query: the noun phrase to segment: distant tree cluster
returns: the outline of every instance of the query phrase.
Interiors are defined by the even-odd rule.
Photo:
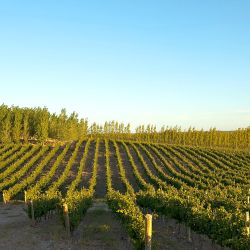
[[[187,131],[183,131],[180,127],[162,127],[160,131],[156,131],[156,127],[149,124],[146,128],[142,125],[137,128],[135,134],[136,140],[171,144],[176,144],[194,146],[217,147],[229,148],[240,149],[250,149],[250,128],[240,128],[234,131],[219,131],[211,127],[209,131],[199,130],[190,127]]]
[[[105,122],[104,125],[98,125],[97,123],[93,123],[90,127],[89,130],[89,134],[92,138],[103,137],[101,138],[120,139],[128,139],[132,135],[131,133],[130,126],[129,122],[125,127],[124,123],[120,123],[113,121],[109,122]]]
[[[218,147],[238,149],[250,149],[250,127],[246,128],[242,128],[234,131],[219,131],[212,127],[209,131],[199,130],[190,127],[186,132],[179,127],[162,127],[158,132],[155,125],[140,125],[132,133],[130,124],[119,123],[116,121],[105,122],[104,125],[100,125],[95,122],[89,126],[87,119],[79,119],[77,113],[75,112],[68,116],[64,108],[59,115],[50,113],[47,108],[21,108],[13,106],[11,108],[3,104],[0,107],[0,140],[2,143],[19,142],[26,142],[30,139],[35,139],[41,142],[51,139],[55,139],[65,141],[83,139],[88,137],[93,138],[104,138],[126,140],[131,140],[143,142],[150,142],[185,145],[212,147]]]
[[[30,139],[36,139],[39,141],[44,142],[49,138],[61,140],[76,140],[87,136],[88,121],[83,119],[79,120],[78,115],[74,112],[68,117],[64,108],[59,115],[53,114],[50,113],[47,108],[21,108],[13,106],[9,107],[3,104],[0,107],[0,142],[7,143],[14,142],[16,143],[21,141],[26,142]]]
[[[208,131],[200,130],[190,127],[186,132],[179,127],[162,127],[158,132],[155,125],[141,125],[136,128],[134,133],[130,131],[130,123],[126,127],[123,125],[113,121],[109,123],[106,122],[104,126],[98,125],[95,123],[91,126],[90,135],[95,138],[100,137],[115,139],[128,140],[132,140],[140,142],[144,142],[163,143],[180,145],[197,146],[209,147],[213,148],[217,148],[248,149],[250,150],[250,128],[240,128],[234,131],[219,131],[215,129],[217,128],[212,128]]]

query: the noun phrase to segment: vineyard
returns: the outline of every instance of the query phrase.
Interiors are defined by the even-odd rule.
[[[250,164],[250,154],[245,151],[228,151],[197,147],[107,139],[91,139],[81,140],[59,145],[21,144],[0,144],[0,187],[2,206],[14,200],[25,200],[27,204],[26,211],[29,217],[37,222],[42,218],[50,215],[56,211],[60,214],[62,223],[66,226],[65,219],[65,205],[69,218],[69,229],[72,233],[83,219],[86,212],[96,199],[103,199],[115,215],[120,218],[136,249],[144,249],[145,236],[144,215],[148,213],[156,214],[161,218],[174,219],[190,228],[194,231],[208,236],[211,240],[222,246],[226,246],[232,249],[250,250],[249,220],[249,216]]]

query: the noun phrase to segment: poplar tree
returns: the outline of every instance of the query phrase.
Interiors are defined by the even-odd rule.
[[[22,136],[25,143],[27,143],[29,138],[29,114],[27,109],[25,112],[24,110],[23,119],[22,125],[23,123],[22,129],[23,127],[22,132]]]
[[[79,123],[78,129],[79,139],[83,139],[87,137],[88,131],[88,120],[86,119],[81,119]]]
[[[4,143],[10,143],[11,141],[11,114],[12,113],[8,112],[5,117],[2,121],[1,128],[1,141]]]
[[[12,140],[17,143],[18,141],[19,143],[21,135],[22,121],[22,115],[21,110],[17,107],[18,108],[14,108],[13,111],[12,133]]]
[[[78,114],[75,112],[73,112],[70,116],[67,121],[67,139],[73,140],[77,140],[78,138]]]
[[[49,119],[49,114],[47,108],[42,108],[44,109],[38,108],[37,111],[37,127],[36,125],[37,133],[37,138],[40,142],[44,143],[44,142],[48,137]]]

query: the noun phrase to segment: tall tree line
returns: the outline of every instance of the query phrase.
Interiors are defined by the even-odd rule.
[[[199,130],[191,127],[187,130],[182,130],[179,126],[171,127],[163,127],[158,131],[156,126],[151,124],[138,126],[135,131],[131,131],[131,127],[130,123],[126,124],[115,121],[108,121],[101,125],[96,123],[89,125],[87,119],[79,119],[77,112],[67,115],[66,110],[62,109],[59,115],[50,113],[47,108],[22,108],[14,106],[9,107],[3,104],[0,107],[0,142],[5,143],[16,142],[28,142],[29,139],[35,139],[41,142],[51,139],[55,139],[65,141],[82,139],[87,138],[105,138],[125,140],[131,140],[143,142],[149,142],[173,144],[194,146],[217,147],[239,149],[246,149],[250,150],[250,127],[246,128],[240,128],[234,131],[219,131],[212,127],[209,131]]]
[[[179,126],[171,127],[161,127],[160,131],[156,131],[156,127],[152,125],[146,126],[142,125],[136,128],[136,133],[134,134],[135,140],[139,141],[143,141],[161,143],[174,144],[194,146],[215,147],[227,148],[240,149],[246,149],[250,150],[250,127],[246,128],[240,128],[236,130],[232,131],[220,131],[215,128],[211,128],[208,131],[200,130],[191,127],[186,131],[182,130]]]
[[[87,136],[88,125],[88,121],[83,119],[78,120],[78,115],[74,112],[68,117],[64,108],[59,115],[53,114],[50,113],[47,108],[21,108],[13,106],[9,107],[3,104],[0,107],[0,141],[3,143],[8,143],[13,142],[17,143],[21,141],[26,142],[30,139],[36,139],[41,142],[43,142],[50,138],[54,139],[63,140],[75,140],[83,138]]]
[[[240,128],[234,131],[220,131],[215,128],[211,128],[207,131],[195,129],[194,127],[191,127],[187,130],[182,130],[181,127],[176,126],[174,127],[163,127],[158,131],[155,125],[150,124],[146,125],[141,125],[136,128],[135,132],[131,132],[130,124],[124,125],[123,123],[119,123],[115,121],[106,122],[102,125],[95,123],[91,125],[88,131],[88,136],[92,138],[105,138],[125,140],[132,140],[140,142],[162,143],[171,144],[193,146],[199,146],[215,148],[245,149],[250,150],[250,127],[246,128]]]

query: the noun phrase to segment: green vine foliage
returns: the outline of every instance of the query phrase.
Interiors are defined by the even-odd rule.
[[[237,250],[243,250],[250,249],[250,238],[245,235],[244,228],[244,217],[242,212],[238,207],[232,212],[226,210],[224,206],[221,206],[212,208],[210,203],[205,200],[200,199],[194,194],[183,189],[178,190],[172,187],[170,187],[168,191],[164,191],[160,190],[154,191],[153,190],[140,192],[137,195],[137,203],[141,206],[146,207],[165,215],[185,223],[197,232],[208,235],[212,239],[223,246],[227,246]]]
[[[120,218],[122,222],[125,226],[128,232],[128,233],[133,240],[134,244],[137,249],[143,249],[144,245],[144,237],[145,233],[144,222],[144,217],[138,206],[136,204],[135,199],[128,194],[123,195],[117,191],[112,190],[108,193],[107,198],[108,204],[109,206],[116,215]]]
[[[66,198],[61,200],[60,203],[60,210],[61,218],[64,224],[63,208],[63,204],[66,203],[68,206],[69,212],[70,230],[73,231],[78,225],[89,207],[91,206],[92,202],[93,194],[91,191],[87,190],[83,190],[79,191],[75,191],[71,194],[68,194]]]
[[[58,206],[62,197],[61,193],[58,191],[54,191],[52,192],[41,193],[39,192],[31,194],[30,193],[30,197],[33,202],[34,212],[35,218],[36,220],[44,216],[48,216],[46,215],[51,211],[52,211],[59,207]],[[27,212],[29,217],[32,218],[31,211],[31,205],[32,204],[28,203],[28,207]]]
[[[222,151],[209,149],[201,149],[190,147],[156,145],[152,144],[113,141],[105,138],[105,152],[107,200],[109,206],[112,210],[122,221],[138,249],[143,248],[144,242],[144,218],[139,206],[148,208],[184,223],[196,231],[207,235],[216,242],[223,246],[228,246],[235,250],[245,250],[250,249],[250,240],[245,231],[245,214],[250,208],[246,200],[247,191],[249,187],[249,173],[250,155],[245,153],[230,153]],[[97,176],[101,166],[99,160],[101,152],[100,147],[100,139],[95,140],[95,145],[94,159],[92,163],[92,174],[88,183],[84,183],[85,188],[82,188],[82,176],[89,153],[90,145],[94,140],[88,139],[83,152],[82,147],[83,140],[69,144],[64,145],[59,152],[59,146],[53,147],[36,145],[27,150],[23,148],[14,156],[10,156],[19,147],[11,146],[0,146],[0,152],[2,152],[2,167],[3,171],[0,175],[0,191],[3,191],[4,197],[7,202],[17,194],[22,193],[25,188],[28,200],[32,200],[35,213],[35,219],[39,219],[54,210],[59,209],[62,219],[63,215],[62,207],[65,202],[68,206],[71,232],[75,229],[92,203],[96,188]],[[127,188],[127,194],[122,194],[115,190],[116,186],[111,180],[115,178],[109,156],[114,153],[116,154],[120,178]],[[127,175],[127,170],[120,152],[120,147],[123,147],[130,162],[135,178],[142,190],[135,193]],[[79,153],[79,149],[82,156],[75,178],[67,188],[67,192],[62,195],[60,191],[65,184]],[[51,181],[61,163],[70,150],[72,151],[63,171],[54,182]],[[43,174],[44,169],[57,152],[56,158],[49,171]],[[115,152],[110,152],[109,146],[113,142]],[[31,206],[28,205],[27,213],[31,218]],[[133,151],[140,162],[135,161],[132,151]],[[26,174],[37,164],[31,174]],[[137,165],[140,164],[144,174]]]

